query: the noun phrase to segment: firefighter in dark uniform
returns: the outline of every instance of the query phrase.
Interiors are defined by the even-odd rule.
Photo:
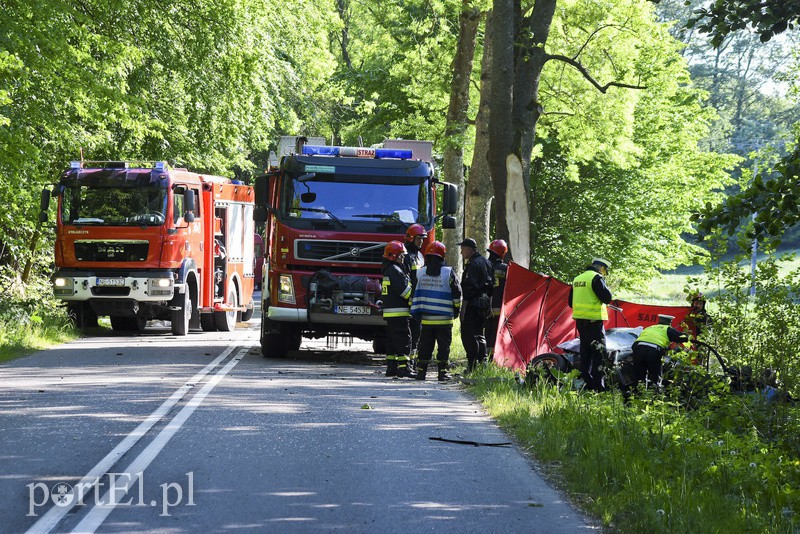
[[[419,356],[416,380],[425,380],[428,367],[431,362],[434,346],[438,346],[437,355],[438,381],[447,381],[452,377],[447,373],[452,336],[453,319],[459,315],[461,304],[461,289],[454,270],[445,264],[446,249],[444,244],[435,240],[425,250],[425,264],[417,273],[417,284],[413,294],[411,310],[412,317],[418,317],[421,324],[421,331],[419,343]]]
[[[585,271],[574,279],[569,295],[569,305],[572,309],[572,316],[576,323],[580,340],[581,375],[587,389],[602,392],[605,388],[602,373],[600,368],[605,344],[605,338],[604,321],[608,319],[607,305],[612,301],[612,295],[604,280],[611,263],[601,258],[595,258]],[[596,344],[603,345],[597,348]]]
[[[420,224],[412,224],[407,228],[405,239],[405,244],[406,254],[404,258],[403,265],[410,277],[412,289],[416,286],[418,270],[424,265],[424,257],[421,249],[424,241],[427,237],[427,233],[424,227]],[[412,316],[410,320],[410,326],[412,338],[411,346],[412,360],[417,351],[420,334],[420,324],[418,320]]]
[[[486,340],[489,362],[493,361],[494,349],[505,284],[508,265],[504,260],[508,251],[508,246],[505,240],[498,239],[491,242],[488,248],[489,256],[489,261],[493,267],[493,286],[491,303],[492,315],[487,319],[485,328],[486,334]]]
[[[414,377],[409,368],[411,341],[411,334],[409,326],[410,312],[409,302],[412,292],[410,278],[403,268],[404,244],[398,241],[391,241],[385,246],[382,267],[382,305],[383,317],[387,324],[387,377]]]
[[[683,343],[689,340],[689,336],[671,326],[674,316],[658,314],[659,323],[645,328],[633,344],[633,362],[637,377],[637,383],[645,381],[646,386],[651,385],[657,388],[660,384],[662,371],[662,358],[671,343]]]
[[[485,335],[485,322],[487,317],[491,312],[491,298],[493,286],[493,269],[491,263],[477,251],[477,242],[471,238],[466,238],[459,244],[461,256],[466,261],[462,277],[461,286],[464,303],[461,312],[461,339],[468,359],[467,372],[472,371],[478,363],[486,363],[487,349]]]

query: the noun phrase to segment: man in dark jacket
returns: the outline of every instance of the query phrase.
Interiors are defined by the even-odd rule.
[[[467,372],[472,371],[478,363],[485,363],[487,354],[487,348],[485,336],[485,321],[491,310],[491,300],[493,280],[493,268],[487,259],[478,253],[476,240],[467,237],[460,244],[460,253],[465,262],[461,285],[464,304],[461,311],[461,339],[468,359]]]
[[[611,263],[601,258],[595,258],[585,271],[574,279],[569,295],[569,305],[572,309],[572,316],[576,323],[580,340],[581,374],[587,388],[596,391],[603,391],[605,387],[603,377],[600,369],[605,345],[605,338],[604,321],[608,319],[607,305],[612,301],[612,295],[605,282],[604,276],[607,275]]]

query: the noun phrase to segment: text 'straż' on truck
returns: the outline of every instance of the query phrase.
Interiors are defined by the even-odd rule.
[[[98,316],[109,316],[113,330],[141,331],[149,319],[170,320],[173,335],[184,335],[191,329],[231,331],[238,320],[249,320],[253,313],[254,191],[252,187],[225,178],[198,174],[181,169],[171,169],[163,162],[138,167],[126,162],[74,162],[61,176],[51,193],[58,199],[56,226],[55,261],[57,269],[52,278],[55,296],[65,301],[79,326],[96,326]],[[46,220],[51,191],[46,189],[42,194],[42,222]]]
[[[442,228],[454,228],[457,199],[456,186],[436,181],[431,156],[431,143],[426,141],[387,140],[382,148],[305,145],[282,157],[279,166],[256,180],[256,221],[266,222],[265,244],[266,252],[263,287],[261,344],[264,357],[281,357],[300,346],[302,337],[351,336],[373,341],[375,352],[385,352],[385,325],[380,308],[382,254],[386,243],[393,240],[403,241],[407,227],[417,222],[426,228],[429,237],[423,247],[435,239],[435,221],[441,217]],[[436,211],[436,185],[443,189],[441,214]]]

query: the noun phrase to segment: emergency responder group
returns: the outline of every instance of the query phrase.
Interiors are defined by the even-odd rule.
[[[469,371],[491,359],[507,267],[504,259],[509,250],[504,240],[494,240],[488,248],[489,259],[481,255],[475,240],[468,237],[458,244],[465,266],[460,283],[455,274],[455,270],[445,262],[446,249],[443,243],[435,240],[422,250],[427,233],[421,224],[413,224],[407,228],[405,243],[393,241],[385,245],[382,268],[382,298],[383,315],[386,322],[387,354],[387,377],[425,379],[435,351],[439,382],[451,380],[448,372],[453,322],[458,317],[461,322],[461,339],[466,351]]]

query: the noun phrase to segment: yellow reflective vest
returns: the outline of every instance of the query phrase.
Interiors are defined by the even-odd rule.
[[[602,303],[595,293],[592,287],[592,282],[595,276],[602,276],[596,271],[592,270],[588,270],[575,278],[573,282],[572,313],[573,319],[604,320],[608,320],[608,314],[606,305]]]
[[[666,348],[670,343],[667,332],[670,327],[669,325],[661,324],[646,327],[635,341],[638,342],[644,342],[651,343],[663,348]]]

